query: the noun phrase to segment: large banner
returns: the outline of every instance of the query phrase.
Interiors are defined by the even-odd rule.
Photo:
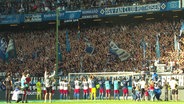
[[[28,14],[24,15],[24,22],[41,22],[42,20],[42,14]]]
[[[180,2],[178,1],[173,1],[171,2],[163,3],[147,4],[143,5],[129,6],[115,7],[107,8],[103,8],[99,11],[99,15],[102,16],[106,16],[117,15],[126,14],[133,13],[131,14],[140,13],[148,12],[161,11],[176,10],[180,8]]]
[[[21,17],[20,19],[21,15],[16,14],[18,15],[0,15],[0,24],[16,24],[20,23],[20,22]]]
[[[138,13],[143,12],[156,11],[160,11],[160,3],[156,3],[156,4],[143,5],[131,6],[115,7],[102,9],[101,8],[100,13],[103,17],[104,14],[104,16],[113,15],[118,15],[126,13]]]

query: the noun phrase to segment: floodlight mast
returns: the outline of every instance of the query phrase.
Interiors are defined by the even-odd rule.
[[[57,7],[56,12],[56,64],[55,69],[56,67],[55,71],[56,69],[56,74],[55,75],[59,74],[58,73],[58,64],[59,60],[58,55],[58,49],[59,45],[58,47],[59,43],[58,34],[59,20],[59,9]]]

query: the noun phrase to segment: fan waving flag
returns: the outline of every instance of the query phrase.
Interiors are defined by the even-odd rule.
[[[178,36],[181,36],[184,32],[184,22],[182,22],[181,25],[180,31],[180,35]]]
[[[7,44],[4,38],[1,38],[0,41],[0,57],[4,62],[6,58],[5,56]]]
[[[130,52],[129,54],[126,50],[119,48],[112,40],[109,45],[110,47],[110,51],[109,49],[110,53],[114,54],[112,55],[117,55],[115,56],[120,57],[118,58],[122,61],[128,60],[126,59],[130,58]]]
[[[4,62],[5,58],[6,60],[4,52],[0,50],[0,57]]]
[[[85,42],[86,46],[85,51],[86,53],[93,54],[94,50],[94,48],[91,44],[87,38],[85,38],[83,39],[87,42]]]
[[[70,52],[71,49],[70,44],[68,33],[68,30],[66,30],[66,51],[69,52]]]
[[[147,57],[146,56],[146,43],[144,39],[144,37],[141,41],[140,45],[143,50],[143,58]]]
[[[15,43],[13,39],[10,39],[8,45],[6,52],[6,59],[8,60],[10,58],[15,58],[17,56],[16,53]]]
[[[77,37],[79,41],[80,39],[80,25],[78,21],[78,28]]]
[[[180,50],[178,39],[178,38],[175,34],[174,36],[174,47],[175,51],[178,50]]]
[[[156,52],[156,57],[159,58],[160,58],[160,51],[159,38],[157,34],[156,39],[156,50],[155,48]]]

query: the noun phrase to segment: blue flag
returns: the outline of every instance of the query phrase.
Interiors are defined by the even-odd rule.
[[[180,35],[178,36],[181,36],[184,30],[184,22],[182,22],[181,25],[180,31]]]
[[[86,53],[93,54],[94,50],[94,47],[90,45],[87,45],[85,51]]]
[[[77,37],[79,41],[80,38],[80,25],[78,21],[78,30]]]
[[[6,51],[7,43],[4,38],[0,38],[0,57],[4,62],[6,59]]]
[[[70,44],[68,33],[68,30],[66,30],[66,51],[69,52],[70,52],[71,49]]]
[[[8,45],[6,52],[6,59],[8,60],[10,58],[15,58],[17,56],[16,53],[15,43],[13,39],[10,39]]]
[[[6,58],[5,56],[5,53],[4,52],[0,50],[0,57],[4,62]]]
[[[85,42],[86,46],[85,51],[86,53],[93,54],[94,50],[94,48],[91,44],[87,38],[85,38],[83,39],[87,42]]]
[[[180,50],[178,39],[178,38],[175,34],[174,37],[174,49],[176,50]]]
[[[79,41],[80,39],[80,30],[78,30],[77,37]]]
[[[159,39],[158,34],[156,37],[156,50],[155,48],[156,52],[156,58],[160,58],[160,52]]]
[[[141,44],[140,45],[143,50],[143,58],[147,57],[146,56],[146,43],[144,39],[144,37],[141,41]]]

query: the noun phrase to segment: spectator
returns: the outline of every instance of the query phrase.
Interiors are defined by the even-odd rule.
[[[0,14],[8,14],[25,13],[40,13],[54,11],[57,9],[55,8],[59,8],[62,10],[70,10],[87,9],[97,7],[105,7],[118,6],[122,6],[139,5],[152,3],[163,2],[168,2],[164,0],[1,0],[0,3]]]
[[[139,72],[148,70],[149,65],[153,65],[155,59],[155,45],[156,41],[155,39],[155,35],[147,35],[150,34],[157,34],[153,31],[160,29],[160,36],[163,38],[160,38],[160,44],[164,44],[166,52],[161,47],[161,55],[160,62],[165,63],[169,62],[170,59],[174,59],[174,55],[169,53],[175,53],[174,49],[172,30],[173,31],[179,32],[179,26],[180,22],[174,20],[175,25],[173,23],[166,21],[151,22],[147,21],[142,23],[136,23],[136,26],[131,24],[127,25],[122,24],[119,26],[115,25],[111,26],[94,26],[82,28],[80,35],[81,39],[77,41],[77,35],[78,29],[70,28],[69,34],[69,38],[71,46],[71,52],[67,53],[65,50],[66,45],[61,42],[62,58],[62,62],[59,67],[62,69],[62,74],[66,75],[70,72],[82,72],[117,71],[134,71]],[[14,73],[22,73],[26,69],[30,69],[30,75],[35,76],[43,76],[43,70],[45,66],[48,66],[48,69],[51,69],[55,62],[55,45],[52,43],[55,43],[55,38],[53,34],[55,34],[53,29],[49,29],[45,30],[40,30],[36,31],[34,30],[30,31],[12,32],[1,32],[0,34],[5,34],[11,37],[13,34],[17,53],[17,59],[10,59],[8,64],[0,63],[1,66],[0,71],[4,71],[4,69],[12,69],[11,71]],[[113,40],[120,48],[125,50],[131,54],[131,58],[124,61],[120,61],[118,57],[110,53],[109,52],[109,41]],[[148,45],[146,51],[146,56],[144,60],[142,50],[139,45],[144,33],[145,41]],[[84,51],[86,47],[86,38],[88,41],[94,48],[93,54],[89,54]],[[59,30],[59,41],[64,42],[66,38],[62,35],[65,35],[65,30]],[[184,61],[180,60],[178,62],[181,67],[184,63]],[[171,32],[170,27],[174,26],[177,28],[172,28]],[[142,32],[139,31],[142,30]],[[180,47],[183,48],[183,46]],[[179,72],[182,73],[182,71]]]
[[[177,86],[178,88],[178,84],[177,81],[173,78],[175,77],[172,77],[170,82],[169,83],[171,89],[172,95],[172,100],[178,101],[178,89]]]

